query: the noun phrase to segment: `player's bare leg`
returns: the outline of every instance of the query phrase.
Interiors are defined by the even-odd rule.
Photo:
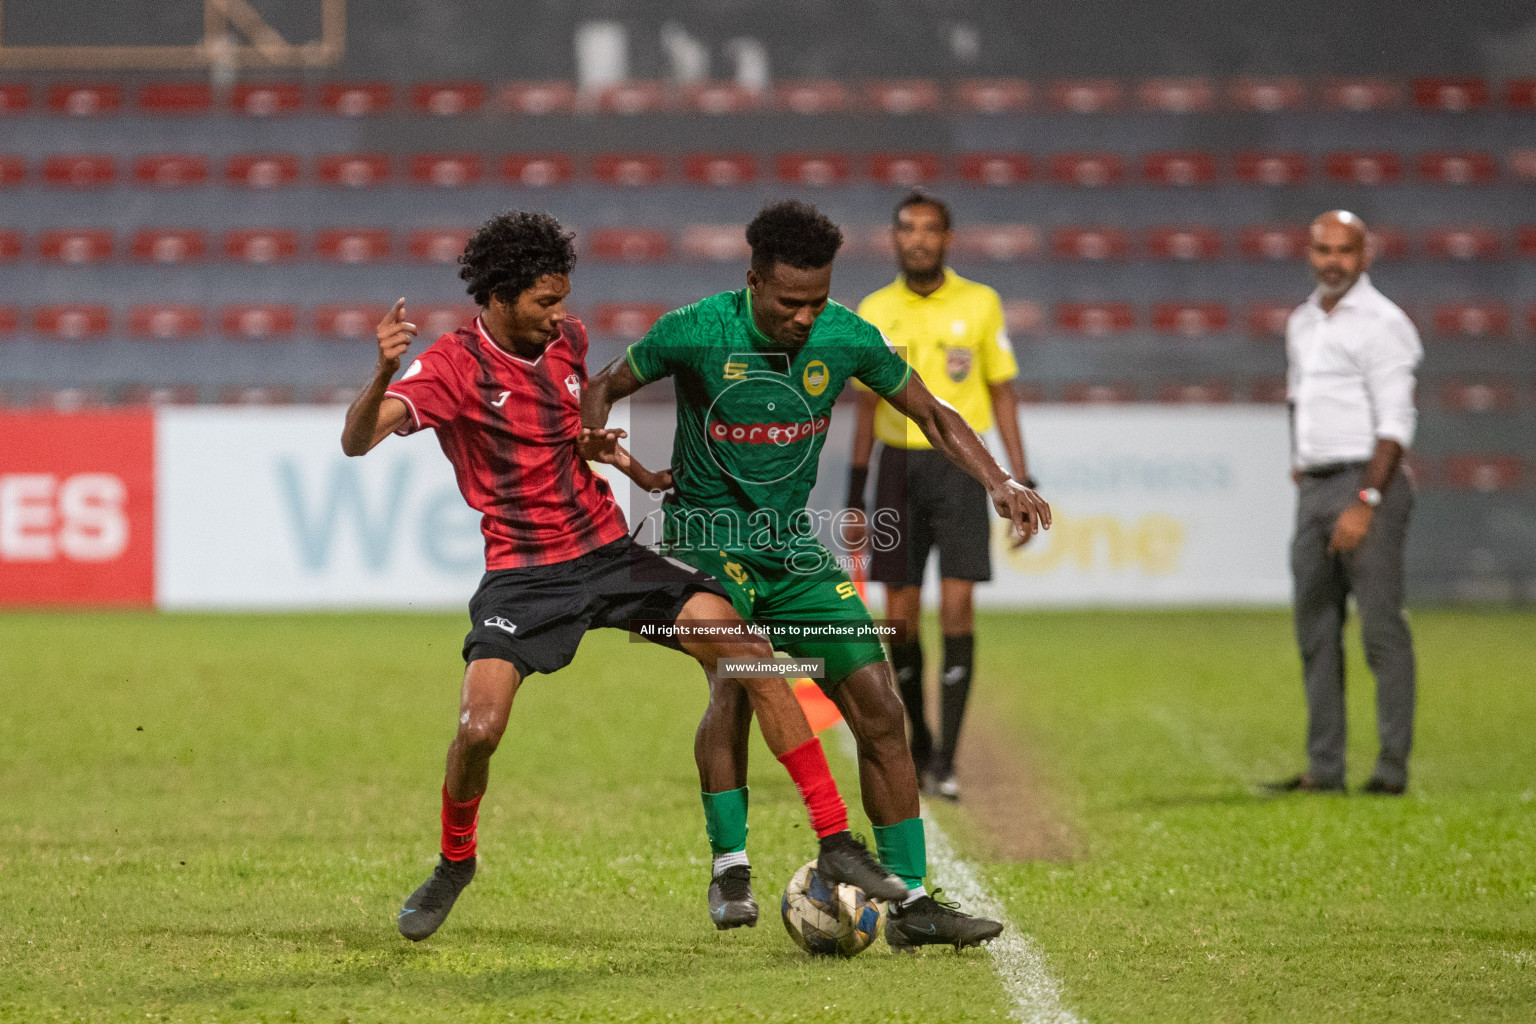
[[[414,942],[424,939],[440,928],[458,897],[474,876],[476,864],[476,829],[479,802],[487,787],[490,761],[504,733],[521,678],[514,665],[501,659],[483,658],[468,663],[462,687],[458,728],[448,752],[443,796],[441,856],[432,876],[407,899],[397,919],[401,934]]]

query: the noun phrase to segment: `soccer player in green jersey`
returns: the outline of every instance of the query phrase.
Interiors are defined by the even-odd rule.
[[[673,376],[677,394],[677,423],[662,551],[717,576],[743,618],[806,627],[845,627],[840,634],[792,634],[774,645],[797,658],[822,658],[826,670],[818,683],[839,708],[857,741],[863,802],[874,824],[879,859],[907,883],[909,896],[888,912],[887,937],[896,949],[941,943],[959,948],[989,940],[1001,932],[1000,923],[966,915],[925,891],[926,851],[915,768],[906,742],[903,707],[880,642],[869,633],[849,641],[847,634],[873,622],[851,579],[816,537],[822,518],[807,508],[834,402],[850,378],[859,380],[915,422],[934,447],[985,485],[996,509],[1022,537],[1050,524],[1050,509],[1037,494],[1008,477],[956,410],[934,398],[878,329],[829,299],[833,259],[843,240],[839,228],[810,205],[788,200],[763,209],[746,230],[752,256],[746,289],[714,296],[665,315],[639,343],[590,381],[582,402],[583,426],[603,428],[613,403],[662,377]],[[749,925],[758,918],[745,848],[747,827],[746,756],[751,709],[733,680],[711,678],[711,702],[697,734],[696,749],[714,868],[710,905],[716,920]]]

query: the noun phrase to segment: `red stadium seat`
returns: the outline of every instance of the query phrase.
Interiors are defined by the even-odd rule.
[[[410,163],[410,179],[416,183],[444,189],[464,187],[479,183],[483,176],[483,165],[481,157],[474,153],[423,153],[412,156]]]
[[[375,187],[387,183],[391,176],[391,162],[389,156],[383,153],[338,153],[322,155],[317,158],[316,167],[319,180],[327,184],[356,189]]]
[[[268,304],[238,304],[224,306],[220,312],[221,327],[225,334],[242,340],[263,341],[291,336],[296,327],[296,312],[293,306]]]
[[[110,260],[113,254],[113,233],[109,230],[90,229],[45,231],[38,237],[38,255],[46,261],[76,266],[88,265]]]
[[[747,113],[761,108],[767,103],[767,96],[760,90],[729,82],[708,82],[689,87],[685,92],[684,97],[687,107],[696,113],[713,116]]]
[[[130,334],[137,338],[167,341],[196,338],[204,333],[204,312],[201,307],[190,305],[138,305],[130,308],[128,320]]]
[[[667,310],[665,305],[642,303],[602,303],[595,306],[592,316],[592,326],[598,334],[629,340],[641,338]]]
[[[1155,258],[1187,262],[1218,259],[1222,256],[1223,245],[1220,233],[1214,228],[1195,226],[1165,226],[1151,229],[1147,234],[1146,249]]]
[[[142,156],[135,159],[133,165],[133,178],[138,184],[158,188],[172,188],[204,185],[208,181],[209,167],[207,158],[199,154],[164,154]]]
[[[1245,257],[1252,260],[1267,261],[1287,261],[1298,260],[1304,256],[1309,243],[1308,228],[1296,225],[1262,225],[1242,228],[1239,235],[1239,247]]]
[[[574,177],[574,166],[570,157],[563,154],[512,154],[502,158],[500,172],[502,180],[515,185],[538,188],[567,183]]]
[[[850,161],[846,155],[837,153],[798,153],[780,155],[776,161],[776,172],[779,180],[801,185],[821,187],[846,182],[850,173]]]
[[[14,187],[24,183],[26,176],[26,164],[24,158],[11,156],[0,156],[0,187]]]
[[[269,406],[291,405],[294,400],[294,389],[288,385],[227,385],[218,390],[218,403],[224,405]]]
[[[111,155],[79,154],[47,157],[43,166],[43,177],[45,182],[53,187],[82,189],[108,186],[116,181],[116,161]]]
[[[265,117],[297,113],[303,108],[304,98],[302,87],[295,83],[240,83],[234,86],[230,98],[230,109],[234,112],[256,117]]]
[[[320,259],[346,264],[356,265],[372,263],[390,257],[392,248],[390,231],[383,229],[349,228],[331,228],[318,231],[315,240],[315,252]]]
[[[1478,152],[1427,152],[1419,154],[1417,161],[1418,174],[1421,179],[1449,185],[1486,184],[1494,182],[1498,175],[1497,163],[1490,154]]]
[[[920,113],[939,113],[943,106],[942,92],[937,82],[929,79],[910,79],[906,80],[878,81],[867,83],[864,88],[863,99],[870,108],[883,114],[899,116]]]
[[[1073,382],[1064,386],[1062,394],[1063,401],[1072,404],[1116,404],[1135,403],[1138,398],[1137,388],[1133,383],[1126,381],[1115,381],[1111,382]]]
[[[679,249],[683,255],[690,258],[733,263],[746,260],[750,257],[750,248],[747,243],[743,226],[736,224],[689,224],[683,228],[679,241]]]
[[[1051,250],[1056,259],[1092,261],[1119,260],[1126,259],[1130,254],[1129,236],[1123,229],[1112,227],[1059,227],[1051,230]]]
[[[294,231],[283,229],[236,229],[224,233],[222,248],[225,258],[254,265],[266,265],[291,261],[296,258],[298,251],[297,235]]]
[[[479,82],[450,82],[446,83],[421,83],[414,86],[411,91],[412,106],[417,112],[442,117],[455,116],[475,112],[483,106],[485,98],[485,87]]]
[[[1527,148],[1511,150],[1507,155],[1508,170],[1513,178],[1524,182],[1536,181],[1536,149]]]
[[[1000,262],[1011,262],[1030,258],[1039,254],[1041,247],[1040,229],[1031,224],[966,224],[955,229],[953,251],[956,256]]]
[[[1415,104],[1420,110],[1446,112],[1462,112],[1485,108],[1490,101],[1490,90],[1487,82],[1477,78],[1420,78],[1413,81],[1412,90]]]
[[[1465,454],[1446,457],[1444,464],[1444,479],[1449,486],[1459,489],[1469,489],[1487,493],[1518,489],[1521,485],[1525,475],[1525,469],[1519,456],[1504,454],[1489,454],[1479,455]]]
[[[326,305],[318,307],[314,313],[314,322],[317,335],[326,339],[350,341],[374,337],[376,326],[388,311],[388,307],[370,304],[350,304],[346,305]]]
[[[955,84],[953,94],[956,108],[962,112],[985,114],[1016,113],[1029,109],[1033,100],[1033,89],[1027,81],[1013,78],[963,80]]]
[[[136,406],[179,406],[196,405],[199,401],[199,389],[196,385],[184,384],[132,384],[123,388],[120,397],[120,402],[125,405]]]
[[[1282,376],[1268,376],[1254,379],[1251,383],[1249,391],[1249,400],[1256,403],[1267,404],[1281,404],[1286,402],[1288,398],[1288,388],[1286,379]]]
[[[1461,227],[1443,227],[1430,230],[1425,236],[1425,250],[1430,256],[1466,262],[1495,259],[1501,255],[1502,245],[1499,233],[1483,226],[1465,226]]]
[[[1046,314],[1040,303],[1032,300],[1004,300],[1002,304],[1007,331],[1015,335],[1028,335],[1038,333],[1046,324]]]
[[[939,177],[942,167],[940,156],[936,153],[913,152],[909,153],[875,153],[868,158],[867,171],[870,179],[879,184],[907,187],[913,187],[934,181]]]
[[[595,260],[636,265],[662,262],[668,259],[670,252],[670,239],[664,231],[644,228],[599,228],[590,232],[585,241],[587,250]]]
[[[664,83],[653,81],[633,81],[606,87],[598,93],[596,103],[598,110],[604,113],[623,116],[649,115],[664,112],[672,106],[673,97],[669,88]]]
[[[1300,79],[1292,78],[1265,78],[1243,77],[1230,82],[1226,89],[1227,102],[1233,109],[1246,112],[1269,113],[1300,110],[1306,100],[1306,88]]]
[[[1233,155],[1233,173],[1235,178],[1244,184],[1274,186],[1286,186],[1299,184],[1307,180],[1310,172],[1310,160],[1306,154],[1291,152],[1240,151]]]
[[[454,265],[463,251],[472,232],[468,229],[458,228],[428,228],[410,231],[408,241],[408,250],[412,258],[424,262],[447,265]]]
[[[206,82],[163,82],[159,83],[148,83],[140,87],[138,94],[138,108],[145,113],[156,114],[206,114],[212,109],[212,86]]]
[[[1125,178],[1125,163],[1119,155],[1111,153],[1061,153],[1052,155],[1049,159],[1049,177],[1054,184],[1084,187],[1100,187],[1120,184]]]
[[[172,266],[201,259],[206,253],[206,240],[202,231],[163,228],[159,229],[140,229],[134,233],[130,246],[132,258],[137,261]]]
[[[335,114],[351,117],[371,115],[387,111],[392,104],[393,94],[391,86],[383,82],[330,82],[321,87],[320,105],[323,110]]]
[[[0,263],[14,262],[19,259],[23,248],[23,233],[15,230],[0,229]]]
[[[691,183],[719,187],[727,187],[748,184],[756,180],[758,173],[757,159],[752,153],[691,153],[683,156],[684,177]]]
[[[593,177],[601,183],[626,187],[640,187],[658,184],[665,176],[664,158],[654,153],[617,153],[598,155],[593,161]]]
[[[1216,106],[1216,87],[1210,80],[1203,78],[1154,78],[1141,83],[1137,90],[1138,100],[1142,109],[1156,113],[1170,113],[1174,114],[1210,112]]]
[[[121,105],[121,87],[114,84],[55,84],[48,89],[47,104],[51,111],[71,117],[86,117],[117,113]]]
[[[1325,107],[1332,110],[1352,112],[1375,112],[1399,107],[1403,100],[1403,90],[1399,84],[1385,80],[1369,78],[1337,79],[1324,84],[1322,95]]]
[[[406,310],[407,318],[418,326],[422,340],[429,341],[453,332],[473,321],[478,314],[478,308],[472,304],[412,306],[408,303]]]
[[[1518,255],[1527,258],[1536,258],[1536,225],[1528,225],[1517,228],[1515,248]]]
[[[1283,338],[1289,316],[1297,304],[1293,303],[1258,302],[1248,306],[1245,317],[1250,335],[1258,339]]]
[[[1395,183],[1401,177],[1401,161],[1397,154],[1388,152],[1337,152],[1327,154],[1325,158],[1325,170],[1330,180],[1341,183],[1363,185],[1378,185]]]
[[[574,110],[576,103],[576,90],[572,83],[564,81],[509,82],[500,89],[497,99],[497,106],[505,113],[527,116],[545,116],[558,113],[568,113]]]
[[[230,157],[226,163],[225,172],[226,181],[232,185],[249,187],[255,189],[268,189],[293,185],[299,179],[299,161],[297,156],[290,154],[241,154]]]
[[[0,115],[20,113],[29,109],[31,100],[31,92],[28,85],[15,83],[0,84]]]
[[[1367,244],[1377,261],[1398,261],[1406,259],[1409,253],[1409,243],[1407,234],[1400,229],[1389,226],[1378,226],[1370,229]]]
[[[33,327],[38,334],[66,341],[87,340],[100,337],[108,333],[111,319],[108,307],[100,305],[58,304],[39,307],[33,313]]]
[[[8,305],[0,305],[0,336],[9,336],[16,331],[21,318],[20,310],[16,306]]]
[[[1435,307],[1432,314],[1432,323],[1437,334],[1444,337],[1475,340],[1482,339],[1502,339],[1508,336],[1511,324],[1510,310],[1500,302],[1462,302],[1441,304]]]
[[[1438,388],[1439,404],[1448,411],[1461,414],[1476,413],[1511,413],[1517,410],[1516,388],[1507,378],[1472,382],[1453,379],[1443,381]]]
[[[1050,105],[1057,110],[1080,114],[1103,113],[1119,109],[1123,99],[1123,89],[1119,82],[1106,79],[1079,79],[1053,82],[1048,93]]]
[[[1058,304],[1055,313],[1056,325],[1062,330],[1090,337],[1099,337],[1129,331],[1135,326],[1136,319],[1131,304],[1122,302],[1092,303],[1071,302]]]
[[[61,413],[72,413],[91,408],[98,408],[109,404],[106,389],[99,386],[71,387],[55,389],[40,389],[33,394],[33,406]]]
[[[1231,382],[1223,379],[1214,378],[1201,381],[1189,382],[1166,381],[1157,386],[1157,401],[1166,404],[1225,404],[1233,401],[1233,388]]]
[[[1527,111],[1536,111],[1536,78],[1520,78],[1507,81],[1504,88],[1504,101],[1506,106],[1512,110]]]
[[[1230,324],[1230,315],[1227,307],[1221,303],[1209,302],[1160,302],[1153,304],[1151,312],[1152,325],[1159,333],[1174,334],[1190,338],[1203,337],[1227,330]]]
[[[818,115],[847,111],[851,105],[851,96],[847,87],[840,82],[833,81],[776,82],[773,93],[776,108],[787,112],[804,115]]]
[[[1008,187],[1027,182],[1032,177],[1033,167],[1031,159],[1027,154],[998,152],[988,153],[979,152],[959,154],[956,163],[957,175],[967,183],[1000,187]]]

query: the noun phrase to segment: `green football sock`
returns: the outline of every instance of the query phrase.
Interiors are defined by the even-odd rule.
[[[910,890],[922,886],[927,872],[926,844],[923,820],[919,817],[914,817],[889,826],[873,826],[878,856],[884,866],[903,880]]]
[[[748,830],[748,787],[717,793],[701,792],[705,815],[707,832],[712,852],[716,856],[745,850]]]

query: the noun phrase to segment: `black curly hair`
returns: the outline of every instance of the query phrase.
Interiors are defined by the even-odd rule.
[[[571,273],[576,263],[573,233],[565,231],[550,214],[510,211],[493,217],[480,227],[469,240],[459,259],[459,276],[467,285],[466,291],[483,308],[493,295],[508,303],[515,302],[518,296],[546,275]]]
[[[948,231],[951,227],[951,212],[945,203],[932,195],[920,190],[913,190],[896,205],[893,212],[893,224],[898,226],[901,212],[910,207],[921,205],[931,206],[939,214],[944,230]]]
[[[784,200],[763,208],[746,228],[746,238],[751,249],[751,267],[760,274],[767,274],[775,263],[782,263],[798,269],[819,269],[832,263],[843,241],[843,235],[839,227],[813,206],[797,200]]]

